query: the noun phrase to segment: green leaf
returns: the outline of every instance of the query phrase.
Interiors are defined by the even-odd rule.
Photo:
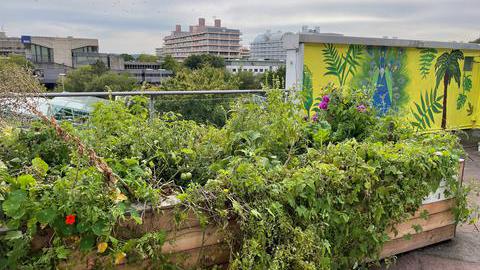
[[[92,226],[92,230],[95,235],[101,236],[107,234],[106,227],[107,229],[106,222],[102,220],[97,222]]]
[[[94,246],[96,238],[92,235],[86,235],[81,238],[79,246],[81,251],[87,251],[91,249]]]
[[[40,158],[38,157],[37,157],[32,160],[32,167],[40,176],[44,177],[46,174],[49,168],[48,164]]]
[[[23,235],[22,231],[8,231],[5,235],[5,240],[11,240],[20,239],[24,236]]]
[[[27,195],[25,191],[21,190],[15,190],[9,194],[8,199],[3,202],[2,207],[6,215],[9,216],[13,218],[19,218],[24,215],[25,211],[24,203],[27,201]]]
[[[49,224],[53,222],[56,216],[56,210],[51,208],[47,208],[49,209],[45,209],[38,212],[36,216],[37,220],[42,224]]]
[[[22,175],[18,177],[17,178],[17,182],[21,187],[21,188],[25,190],[26,189],[29,187],[36,185],[36,181],[35,179],[32,175],[28,174],[26,175]]]

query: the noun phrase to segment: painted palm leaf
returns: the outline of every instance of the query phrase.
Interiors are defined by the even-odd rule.
[[[440,102],[443,98],[443,96],[437,96],[437,89],[432,89],[429,91],[425,91],[420,97],[420,103],[414,102],[415,107],[416,111],[411,109],[412,114],[416,121],[412,121],[411,124],[419,129],[423,130],[431,127],[435,122],[434,115],[442,112],[442,105]]]
[[[439,87],[441,80],[446,80],[447,86],[453,78],[460,88],[461,76],[461,71],[459,61],[460,60],[464,59],[463,51],[457,50],[452,50],[450,53],[446,52],[439,56],[435,65],[436,83],[435,89]]]
[[[341,78],[342,62],[342,58],[333,44],[325,44],[325,48],[322,50],[325,63],[326,63],[327,73],[326,71],[325,75],[332,75],[337,77],[339,81],[340,82],[341,82]]]
[[[360,64],[358,60],[362,54],[363,46],[353,44],[349,45],[348,49],[345,55],[339,53],[333,44],[325,44],[325,47],[322,51],[327,70],[324,75],[332,75],[337,77],[340,86],[343,86],[346,82],[349,76],[353,76],[355,73],[357,68]]]
[[[424,49],[420,49],[420,66],[419,70],[422,77],[424,79],[429,75],[430,71],[430,69],[438,51],[436,49],[432,48],[422,48]]]

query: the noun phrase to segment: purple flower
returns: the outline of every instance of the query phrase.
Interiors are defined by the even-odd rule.
[[[327,110],[328,108],[328,102],[323,101],[319,104],[319,108],[323,110]]]
[[[359,105],[356,107],[357,111],[362,113],[366,112],[366,106],[362,104],[363,105]]]
[[[328,104],[330,100],[329,96],[328,95],[324,95],[322,98],[322,101]]]
[[[313,123],[314,122],[317,122],[318,120],[318,115],[319,114],[315,113],[312,118]]]

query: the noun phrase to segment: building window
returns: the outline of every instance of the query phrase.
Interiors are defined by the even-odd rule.
[[[258,72],[258,69],[254,69],[254,72]]]
[[[473,57],[465,57],[464,62],[464,71],[472,71],[473,67]]]
[[[31,44],[31,47],[32,61],[36,63],[53,63],[53,49],[35,44]]]

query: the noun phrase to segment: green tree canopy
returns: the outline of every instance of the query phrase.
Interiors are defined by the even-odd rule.
[[[213,55],[209,54],[200,54],[198,55],[191,55],[185,59],[183,63],[185,67],[189,68],[190,69],[198,69],[206,65],[208,65],[215,68],[224,68],[225,64],[224,59],[218,56]]]
[[[236,74],[237,78],[238,76],[239,84],[239,89],[261,89],[262,87],[262,75],[257,75],[252,72],[248,71],[241,71]]]
[[[175,77],[171,78],[162,84],[161,88],[165,90],[215,90],[238,89],[239,85],[239,78],[222,69],[215,68],[207,65],[195,70],[191,70],[183,68],[178,71]]]
[[[173,71],[175,74],[180,67],[180,64],[170,55],[167,55],[164,59],[161,65],[161,68],[172,71]]]
[[[123,58],[124,61],[134,61],[135,59],[132,55],[125,53],[123,53],[119,55]]]
[[[281,83],[280,84],[280,87],[283,88],[285,87],[286,67],[282,65],[277,70],[273,71],[269,71],[265,72],[262,79],[262,83],[263,83],[268,87],[274,87],[277,82]]]
[[[93,66],[85,66],[69,72],[64,80],[65,88],[66,92],[99,92],[106,91],[107,86],[113,91],[132,91],[135,85],[136,80],[127,74],[118,74],[111,71],[107,71],[99,73],[98,66],[91,65]],[[59,80],[59,87],[61,87],[62,82]]]
[[[158,57],[154,55],[146,54],[140,54],[138,58],[136,59],[140,62],[156,62],[158,59]]]

